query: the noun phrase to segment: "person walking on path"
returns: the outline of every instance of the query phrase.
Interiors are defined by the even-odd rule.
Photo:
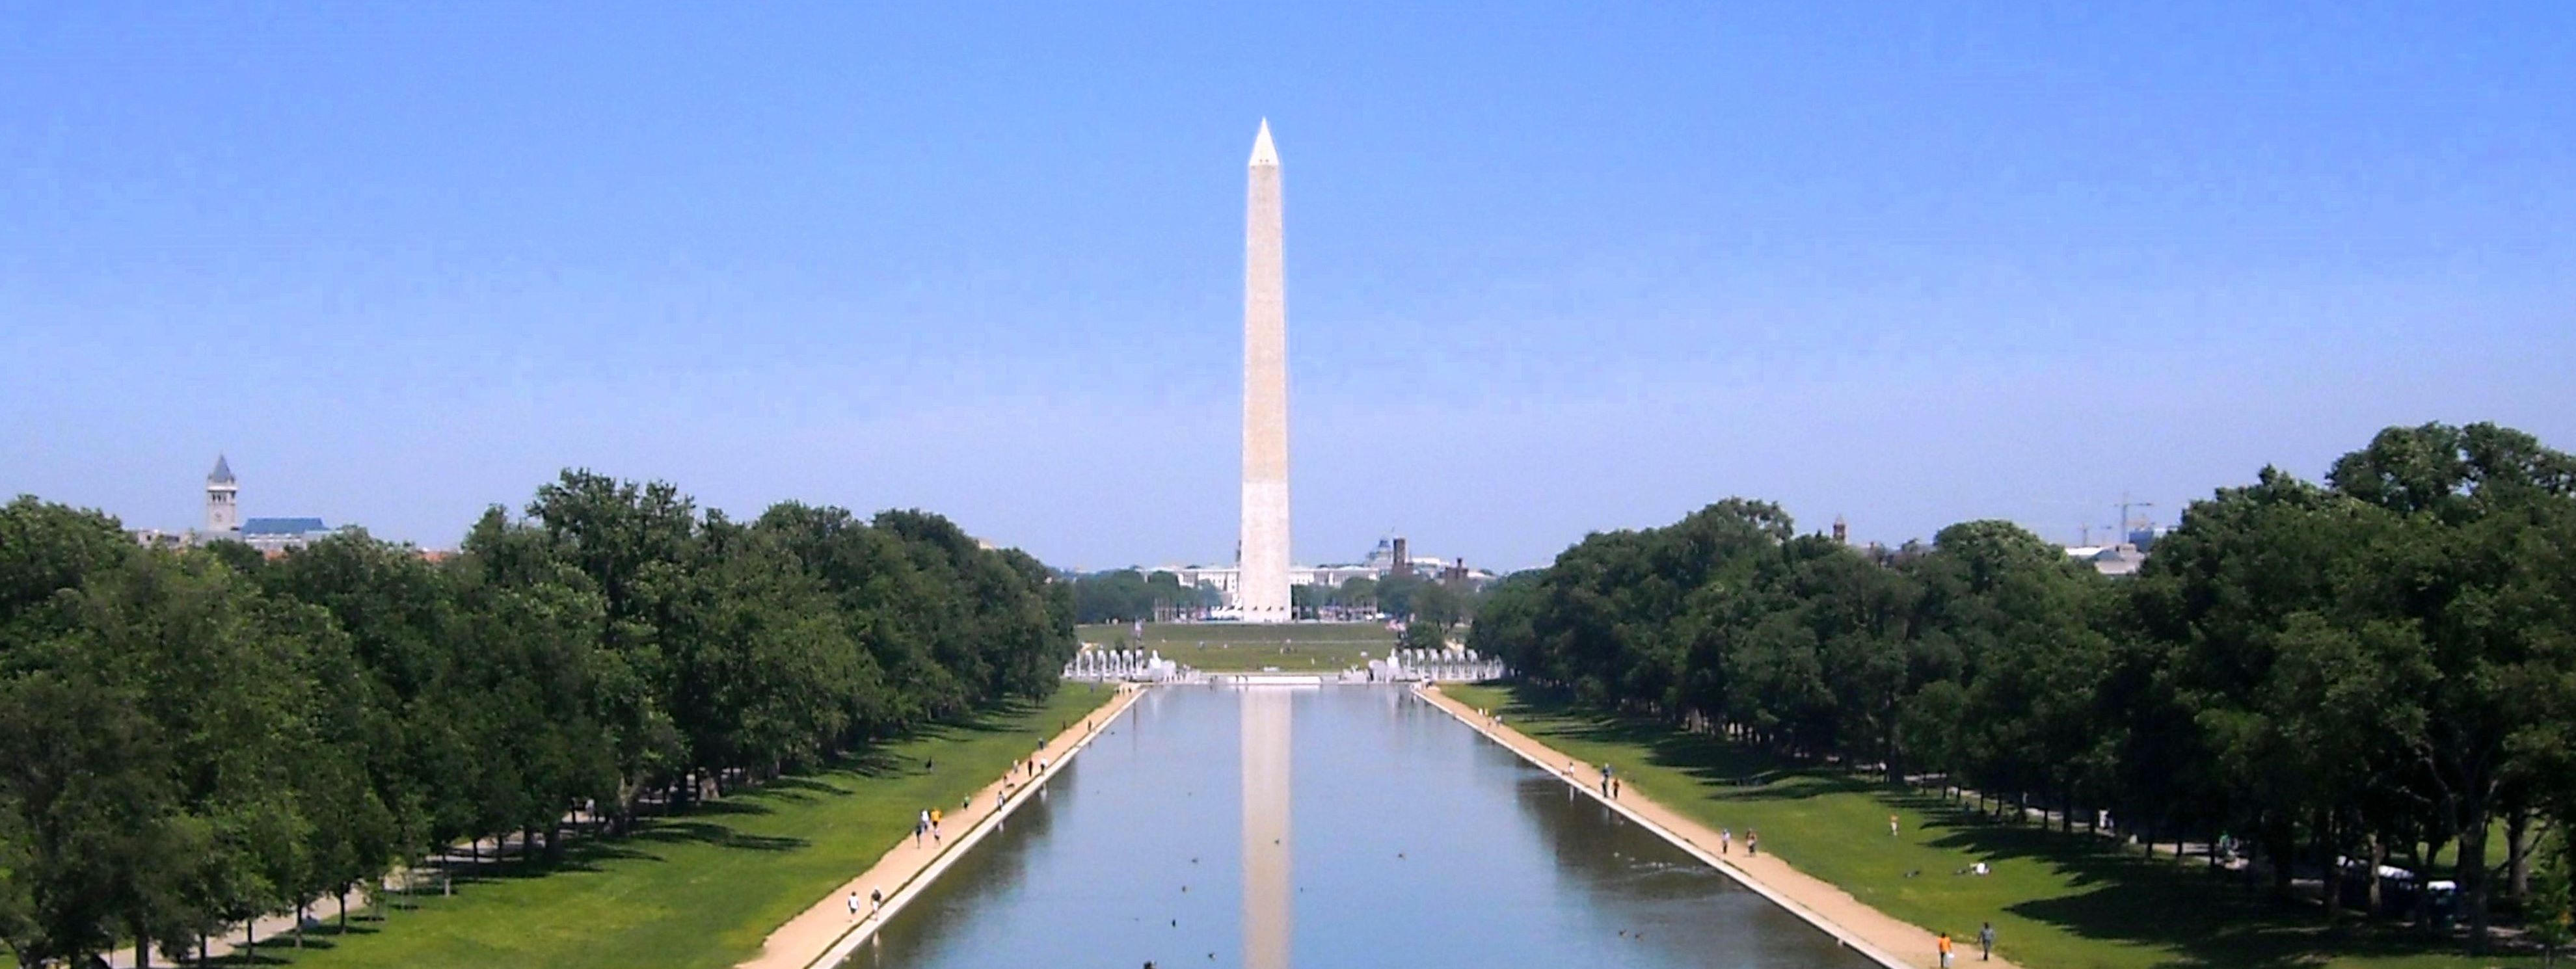
[[[1945,931],[1939,934],[1936,941],[1936,945],[1940,969],[1950,969],[1952,964],[1953,944],[1950,935]]]
[[[1995,931],[1990,921],[1982,924],[1978,939],[1981,949],[1980,961],[1990,961],[1995,938]]]
[[[883,896],[881,888],[873,888],[870,895],[872,907],[871,916],[881,915],[882,910]]]
[[[852,920],[856,919],[858,915],[859,903],[859,897],[857,891],[853,890],[848,894],[847,904],[849,915]]]
[[[1732,840],[1732,828],[1722,828],[1719,837],[1720,851],[1721,855],[1728,855]]]
[[[1748,827],[1746,840],[1749,856],[1758,856],[1759,850],[1758,832]]]

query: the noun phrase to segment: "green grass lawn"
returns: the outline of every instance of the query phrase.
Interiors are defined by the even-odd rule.
[[[1140,642],[1129,625],[1117,624],[1082,626],[1077,633],[1084,642],[1121,648],[1141,648],[1159,651],[1166,658],[1206,672],[1256,671],[1274,665],[1284,672],[1328,672],[1362,666],[1368,658],[1383,658],[1395,645],[1397,635],[1378,623],[1309,623],[1287,624],[1173,623],[1146,625]]]
[[[1004,773],[1011,761],[1113,697],[1109,689],[1069,684],[1046,701],[1007,709],[882,747],[851,767],[780,780],[756,791],[725,798],[681,817],[656,820],[633,836],[614,840],[585,839],[568,850],[565,863],[548,868],[505,867],[486,880],[458,884],[453,897],[419,897],[417,909],[397,909],[385,923],[354,921],[349,935],[308,934],[308,949],[294,952],[284,938],[259,948],[262,963],[283,955],[298,967],[678,967],[722,968],[754,955],[766,934],[857,873],[909,834],[918,810],[955,803]]]
[[[1499,710],[1508,724],[1586,763],[1610,762],[1628,786],[1708,825],[1759,830],[1763,849],[1900,919],[1970,939],[1985,920],[1996,924],[2001,952],[2025,966],[2043,969],[2326,966],[2377,969],[2446,969],[2538,965],[2538,956],[2468,958],[2449,945],[2390,927],[2349,925],[2329,935],[2314,908],[2278,905],[2193,861],[2148,858],[2095,837],[1992,822],[1931,795],[1826,768],[1806,768],[1645,719],[1606,716],[1570,707],[1531,691],[1502,686],[1443,686],[1443,691],[1470,705]],[[1994,872],[1983,878],[1954,874],[1980,859]],[[1888,836],[1888,815],[1901,816],[1902,838]]]

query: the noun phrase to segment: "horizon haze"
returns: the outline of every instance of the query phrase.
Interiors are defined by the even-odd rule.
[[[749,515],[778,500],[934,511],[1064,569],[1227,561],[1237,536],[1246,146],[1266,116],[1285,163],[1293,544],[1300,563],[1356,558],[1385,532],[1501,572],[1542,564],[1589,531],[1662,525],[1729,495],[1780,502],[1810,532],[1846,516],[1855,541],[1904,542],[1963,519],[2004,518],[2069,543],[2129,494],[2161,520],[2270,464],[2311,479],[2384,426],[2495,421],[2576,448],[2576,187],[2576,7],[2178,4],[2108,10],[2026,4],[1882,8],[1165,10],[1127,22],[1079,8],[947,13],[833,8],[67,8],[0,2],[0,421],[0,491],[102,509],[141,529],[201,526],[205,472],[227,455],[248,517],[310,515],[433,547],[451,547],[487,504],[519,508],[563,467],[673,482],[705,505]]]

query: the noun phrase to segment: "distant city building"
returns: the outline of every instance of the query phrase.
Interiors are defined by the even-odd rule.
[[[325,525],[322,519],[310,517],[288,518],[253,518],[244,522],[237,536],[239,540],[267,554],[279,554],[328,537],[337,530]]]
[[[2129,529],[2120,541],[2103,545],[2084,544],[2063,547],[2068,557],[2090,563],[2100,574],[2113,577],[2127,577],[2137,574],[2159,538],[2171,530],[2170,526],[2152,526]]]
[[[229,537],[238,533],[241,528],[237,501],[238,485],[225,456],[219,454],[218,462],[206,479],[206,534],[215,538]]]
[[[1439,562],[1433,557],[1414,557],[1405,538],[1395,535],[1381,540],[1361,562],[1317,565],[1292,565],[1287,572],[1292,586],[1338,588],[1358,577],[1380,582],[1395,574],[1413,575],[1415,561]],[[1217,592],[1226,607],[1236,606],[1241,590],[1241,570],[1232,566],[1165,565],[1139,570],[1146,573],[1171,572],[1183,587],[1207,587]],[[1498,577],[1493,571],[1468,567],[1462,557],[1440,566],[1438,577],[1443,581],[1482,584]]]
[[[128,535],[139,544],[147,548],[176,549],[185,547],[195,533],[185,531],[175,532],[158,529],[136,529],[128,531]]]
[[[225,456],[219,455],[218,461],[205,480],[205,528],[176,533],[158,529],[129,529],[129,536],[145,547],[172,548],[199,546],[218,541],[240,541],[272,557],[304,546],[338,532],[317,517],[240,518],[239,483]]]
[[[2090,564],[2102,575],[2114,577],[2134,576],[2142,566],[2146,556],[2146,551],[2136,544],[2124,542],[2109,546],[2068,546],[2063,549],[2070,558]]]

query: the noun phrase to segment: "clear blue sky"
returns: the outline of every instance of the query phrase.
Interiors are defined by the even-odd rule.
[[[2126,491],[2172,510],[2271,463],[2310,476],[2384,424],[2497,419],[2576,449],[2576,4],[2267,4],[1398,5],[1068,4],[949,17],[859,5],[552,4],[68,5],[0,6],[0,489],[110,510],[138,527],[196,525],[202,474],[229,453],[249,515],[311,514],[446,546],[487,503],[519,504],[564,465],[675,481],[710,505],[747,515],[778,499],[929,509],[1070,567],[1228,558],[1235,534],[1244,160],[1258,119],[1272,120],[1287,175],[1294,533],[1300,561],[1351,559],[1392,528],[1424,551],[1506,568],[1540,563],[1589,530],[1660,524],[1728,494],[1777,499],[1811,529],[1847,514],[1857,537],[1898,541],[1968,517],[2008,517],[2069,541]]]

